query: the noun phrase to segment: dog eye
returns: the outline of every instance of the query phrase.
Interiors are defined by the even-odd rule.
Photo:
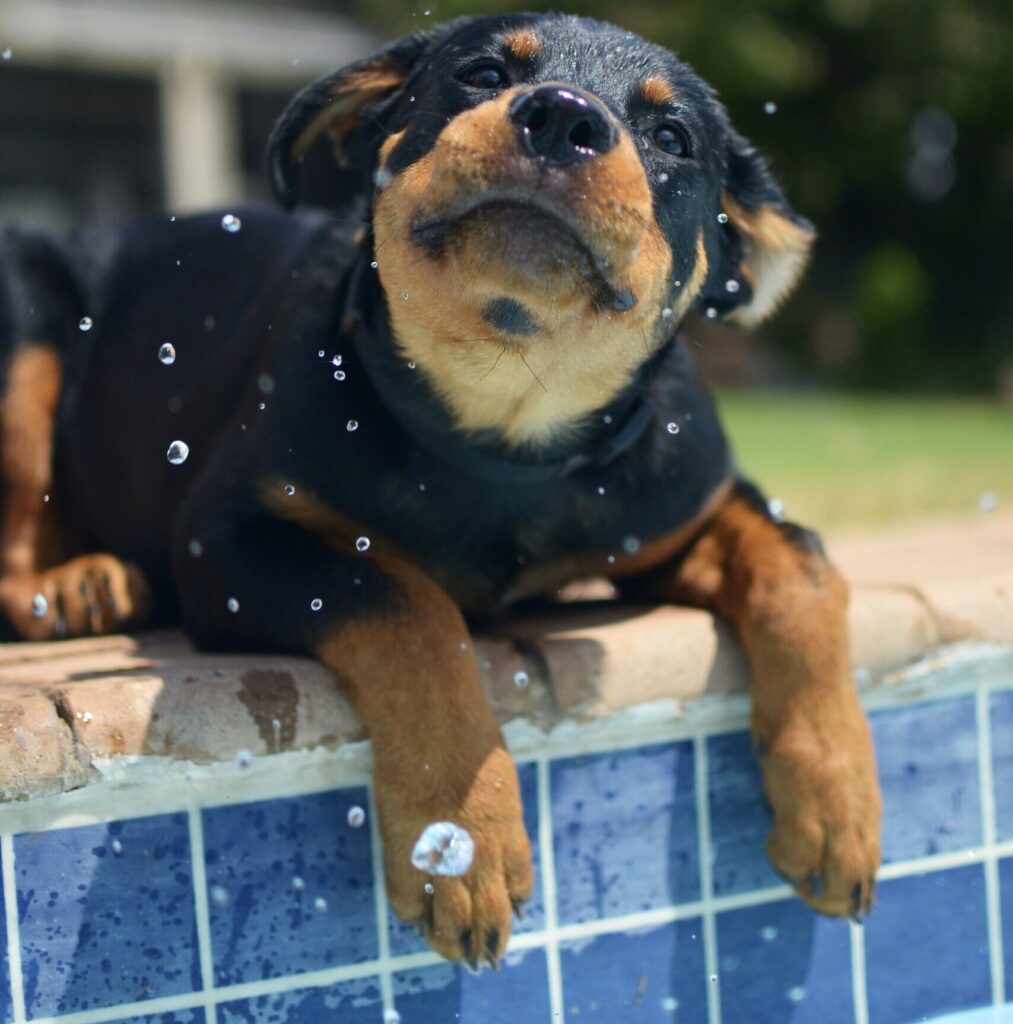
[[[690,144],[687,132],[681,125],[673,122],[666,122],[653,129],[652,139],[659,148],[670,155],[685,157],[690,156]]]
[[[465,70],[459,77],[462,81],[471,86],[479,89],[490,90],[502,88],[509,83],[506,71],[494,62],[487,61],[473,65]]]

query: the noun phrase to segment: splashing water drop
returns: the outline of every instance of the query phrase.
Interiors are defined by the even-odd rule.
[[[315,612],[321,610],[323,605],[322,599],[318,598],[313,598],[310,603],[311,610]]]
[[[80,331],[87,332],[91,330],[93,326],[93,321],[91,317],[85,316],[80,319],[78,326]]]
[[[409,360],[407,366],[408,364],[408,368],[412,370],[416,369],[416,364],[414,360]]]
[[[266,408],[266,404],[265,402],[261,402],[257,404],[260,411],[264,411]]]
[[[714,307],[706,307],[705,314],[708,319],[716,319],[718,315],[718,310]]]
[[[771,517],[775,522],[783,522],[785,518],[785,507],[784,502],[780,499],[775,497],[768,500],[768,510]]]
[[[342,354],[335,354],[330,361],[333,366],[337,367],[342,365],[343,359]]]
[[[599,496],[603,496],[606,492],[604,486],[598,486],[597,488],[597,492]]]
[[[123,852],[123,848],[122,844],[118,839],[114,839],[111,844],[112,851],[115,856],[121,856]]]
[[[5,47],[0,53],[0,58],[6,61],[11,59],[13,55],[13,51],[9,47]]]
[[[669,174],[662,172],[659,176],[659,182],[663,184],[667,183],[669,180]]]
[[[359,425],[355,419],[349,419],[346,425],[346,430],[349,432],[353,432],[357,430]]]
[[[229,597],[226,603],[229,611],[234,614],[239,612],[240,606],[238,601],[235,597]]]
[[[390,185],[393,180],[393,174],[389,169],[380,167],[374,174],[374,181],[378,189],[384,190]]]
[[[434,876],[461,877],[470,869],[474,856],[474,840],[466,830],[450,822],[436,822],[427,826],[418,838],[412,851],[411,860],[415,868]]]
[[[213,885],[210,889],[210,897],[212,902],[219,906],[224,906],[228,901],[228,892],[223,886],[217,885]]]
[[[733,294],[739,292],[740,288],[740,283],[734,279],[727,280],[725,285],[726,291]]]
[[[401,299],[404,301],[408,301],[409,296],[407,292],[402,290],[401,295]]]
[[[362,536],[356,540],[356,549],[360,552],[364,552],[368,550],[370,546],[370,541],[368,537]]]
[[[370,265],[372,269],[377,269],[378,267],[378,263],[376,260],[372,260],[374,261],[371,261]]]
[[[761,939],[766,942],[770,942],[776,939],[778,932],[776,927],[772,926],[766,926],[760,930]]]
[[[304,890],[305,886],[305,882],[303,878],[299,876],[294,876],[291,881],[291,885],[294,891],[300,892]]]
[[[254,755],[249,750],[241,749],[236,753],[236,760],[239,768],[245,770],[250,768],[254,762]]]
[[[768,115],[772,115],[776,113],[778,109],[777,103],[773,101],[766,101],[763,107],[764,113]]]
[[[195,538],[189,541],[188,546],[189,553],[194,557],[201,557],[203,553],[203,547],[200,541]]]
[[[384,1012],[383,1024],[401,1024],[401,1017],[397,1010],[392,1009]]]
[[[353,828],[359,828],[364,824],[366,817],[366,811],[360,806],[354,805],[348,809],[347,818],[348,825]]]
[[[986,514],[996,511],[998,507],[998,496],[993,492],[985,492],[979,498],[978,504],[979,512]]]
[[[174,347],[171,343],[164,343],[160,348],[158,352],[158,360],[164,365],[171,365],[175,362],[176,356],[176,351]]]
[[[435,888],[433,884],[427,881],[424,886],[424,890],[427,895],[433,895],[435,891]]]
[[[325,354],[325,350],[321,349],[317,351],[318,358],[324,358]]]
[[[662,1010],[667,1013],[673,1014],[678,1010],[679,1002],[675,997],[668,996],[662,999],[661,1004]]]
[[[295,487],[289,483],[284,486],[284,493],[288,496],[293,496],[295,492]]]
[[[233,214],[229,213],[224,215],[221,220],[221,227],[230,234],[234,234],[240,231],[242,225],[240,218]]]
[[[664,319],[668,319],[672,317],[673,311],[671,307],[664,307],[661,311],[661,317]]]
[[[43,617],[47,614],[49,607],[46,597],[41,593],[36,593],[32,599],[32,615],[37,618]]]
[[[729,219],[727,213],[722,212],[717,214],[717,221],[721,224],[727,224]]]
[[[672,435],[678,434],[680,429],[679,425],[674,422],[669,422],[666,428],[668,433]]]
[[[514,684],[520,689],[526,689],[530,682],[528,674],[524,671],[521,670],[516,672],[513,677]]]
[[[275,385],[274,379],[270,374],[265,373],[258,375],[257,384],[258,390],[265,395],[273,393]]]
[[[339,369],[334,372],[333,376],[335,380],[339,381],[343,381],[346,379],[346,375],[345,371]]]
[[[181,465],[187,460],[189,453],[189,446],[184,442],[180,440],[175,440],[169,446],[166,453],[168,461],[173,465]]]
[[[317,897],[314,901],[314,909],[319,913],[323,913],[327,911],[328,907],[327,901],[322,897]]]
[[[804,987],[800,986],[794,986],[787,991],[786,995],[789,1000],[795,1003],[803,1001],[806,995],[806,991]]]
[[[622,542],[622,546],[625,553],[629,555],[634,555],[640,550],[641,544],[639,539],[634,536],[626,536]]]

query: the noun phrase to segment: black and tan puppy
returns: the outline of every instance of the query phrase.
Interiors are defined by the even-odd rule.
[[[497,962],[510,934],[511,909],[528,895],[533,878],[514,769],[482,691],[466,624],[577,577],[610,576],[627,595],[709,607],[732,621],[752,662],[753,731],[774,816],[768,855],[816,910],[858,915],[870,906],[881,812],[870,736],[850,678],[844,586],[813,534],[773,519],[760,495],[737,476],[711,401],[694,372],[677,330],[691,308],[751,324],[770,314],[800,276],[813,232],[791,209],[758,154],[732,127],[710,88],[668,52],[607,24],[562,16],[463,19],[399,41],[309,87],[292,101],[269,144],[272,181],[284,204],[295,205],[299,159],[325,130],[345,161],[363,170],[363,213],[346,220],[239,210],[240,226],[216,216],[156,220],[59,248],[33,236],[9,236],[3,253],[0,331],[7,369],[1,414],[3,487],[0,604],[14,635],[36,639],[104,632],[178,615],[197,644],[220,649],[279,650],[313,654],[337,672],[371,732],[391,903],[447,957]],[[437,878],[431,895],[409,858],[415,838],[432,820],[456,821],[476,839],[476,860],[463,878]],[[171,465],[165,451],[177,439],[190,446],[186,462]],[[172,366],[156,356],[165,341],[178,351]]]

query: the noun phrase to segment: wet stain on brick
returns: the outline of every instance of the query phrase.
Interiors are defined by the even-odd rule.
[[[292,748],[295,736],[299,696],[294,677],[287,671],[251,669],[242,673],[238,697],[256,723],[260,735],[270,754]]]

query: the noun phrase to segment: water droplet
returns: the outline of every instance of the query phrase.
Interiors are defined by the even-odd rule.
[[[734,279],[727,280],[725,285],[726,291],[733,294],[739,292],[740,288],[740,283]]]
[[[324,358],[325,354],[325,350],[321,349],[319,350],[318,350],[317,354],[319,358]]]
[[[314,909],[319,913],[327,912],[328,906],[327,901],[322,897],[317,897],[314,901]]]
[[[669,174],[662,172],[659,176],[659,182],[663,184],[667,183],[669,179]]]
[[[666,428],[669,434],[674,435],[679,433],[680,428],[678,424],[674,422],[669,422]]]
[[[303,878],[299,876],[294,876],[291,881],[292,889],[298,892],[304,891],[305,886],[305,882]]]
[[[378,263],[376,260],[372,260],[370,265],[372,269],[377,269],[378,267]]]
[[[761,939],[766,942],[771,942],[777,937],[778,931],[776,927],[772,926],[766,926],[760,930]]]
[[[433,895],[435,891],[435,887],[431,882],[427,882],[424,886],[424,890],[427,895]]]
[[[160,346],[158,354],[159,361],[164,365],[171,365],[175,362],[176,356],[176,351],[174,347],[171,343],[165,343]]]
[[[673,287],[678,288],[682,287],[682,282],[679,280],[675,280],[677,281],[674,281]]]
[[[768,115],[772,115],[776,113],[778,109],[777,103],[773,101],[766,101],[763,107],[764,113]]]
[[[50,495],[48,494],[44,494],[43,497],[43,502],[45,503],[49,503],[50,499]]]
[[[198,539],[194,538],[189,541],[188,548],[190,554],[194,557],[201,557],[203,553],[203,547],[201,543]]]
[[[345,371],[338,369],[333,374],[334,379],[338,381],[342,381],[346,379],[346,375]]]
[[[718,315],[718,310],[714,307],[706,307],[705,314],[708,319],[716,319]]]
[[[615,556],[611,554],[607,556],[607,560],[608,564],[614,564],[615,562]]]
[[[232,613],[236,613],[239,611],[240,607],[239,601],[234,597],[229,597],[226,603],[228,610]]]
[[[318,598],[313,598],[310,603],[311,610],[315,612],[321,610],[323,605],[322,599]]]
[[[613,417],[609,414],[605,414],[603,417],[603,424],[608,425],[612,423]]]
[[[357,430],[359,425],[355,419],[349,419],[346,424],[346,430],[349,432],[353,432]]]
[[[627,554],[632,555],[636,554],[640,549],[641,545],[639,539],[634,536],[628,536],[623,539],[622,544],[623,549]]]
[[[768,510],[770,515],[775,522],[783,522],[785,518],[785,507],[782,500],[775,497],[768,500]]]
[[[718,977],[716,974],[712,974],[708,977],[711,983],[715,983],[718,981]]]
[[[122,844],[118,839],[114,839],[111,844],[112,851],[115,856],[121,856],[123,852],[123,848]]]
[[[598,486],[597,488],[597,492],[600,496],[605,494],[606,492],[604,486]]]
[[[721,212],[717,214],[717,219],[720,224],[724,224],[728,223],[729,218],[726,212]]]
[[[270,374],[265,373],[258,375],[257,384],[258,390],[265,395],[273,393],[275,385],[274,379]]]
[[[401,1024],[401,1017],[397,1010],[390,1009],[384,1013],[383,1024]]]
[[[979,512],[986,514],[996,511],[998,507],[998,496],[993,492],[985,492],[979,498],[978,504]]]
[[[676,998],[669,996],[662,999],[660,1004],[663,1012],[675,1014],[674,1013],[678,1010],[679,1002]]]
[[[370,546],[370,538],[361,535],[356,541],[356,549],[360,552],[364,552],[368,550]]]
[[[265,402],[261,402],[257,404],[260,411],[264,411],[266,408],[266,404]]]
[[[229,213],[224,215],[221,220],[221,227],[230,234],[234,234],[240,231],[242,225],[240,218],[233,214]]]
[[[526,689],[529,684],[529,675],[524,671],[517,671],[513,677],[514,684],[520,689]]]
[[[668,319],[672,317],[673,311],[671,307],[664,307],[661,311],[661,317],[664,319]]]
[[[249,750],[241,749],[236,753],[236,760],[239,768],[244,770],[250,768],[254,762],[254,755]]]
[[[343,359],[342,354],[335,354],[330,361],[333,366],[337,367],[342,365]]]
[[[385,189],[390,185],[393,179],[393,174],[389,169],[382,167],[377,169],[374,175],[374,181],[378,189]]]
[[[806,995],[806,989],[801,986],[794,986],[788,990],[786,994],[788,999],[793,1002],[798,1003],[802,1001]]]
[[[348,809],[347,817],[347,821],[350,827],[355,828],[359,828],[364,824],[366,817],[366,812],[361,806],[355,805]]]
[[[91,330],[93,326],[93,321],[91,317],[85,316],[80,319],[78,326],[80,331],[87,332]]]
[[[32,599],[32,615],[37,618],[43,617],[47,614],[49,607],[46,597],[41,593],[36,593]]]
[[[167,459],[173,465],[181,465],[187,460],[189,453],[189,446],[184,442],[180,440],[175,440],[169,446],[167,450]]]
[[[461,877],[470,869],[474,855],[474,841],[466,830],[450,822],[436,822],[427,826],[420,835],[412,851],[411,860],[414,867],[431,875],[438,876]]]
[[[404,301],[408,301],[409,296],[407,292],[402,290],[401,295],[401,299]]]
[[[0,58],[6,61],[11,59],[13,55],[13,51],[9,47],[5,47],[0,53]]]
[[[416,364],[414,360],[409,360],[407,366],[408,364],[408,368],[413,370],[416,369]]]
[[[210,889],[210,897],[212,902],[219,906],[224,906],[228,901],[228,892],[223,886],[217,885],[213,885]]]

